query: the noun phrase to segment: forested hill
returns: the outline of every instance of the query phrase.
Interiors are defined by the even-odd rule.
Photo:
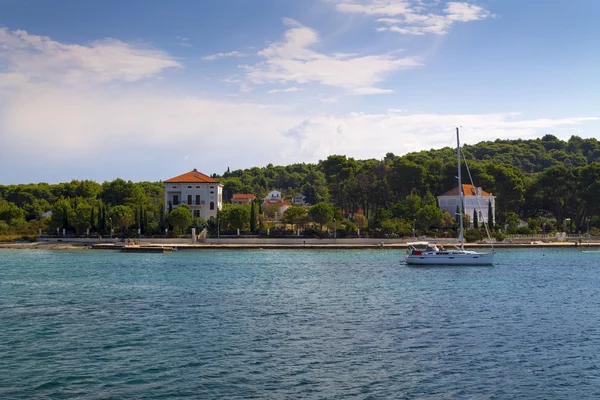
[[[223,199],[227,202],[234,193],[254,193],[259,199],[275,188],[281,191],[287,199],[299,193],[305,194],[307,203],[328,202],[346,215],[362,208],[371,223],[377,224],[387,219],[412,222],[418,210],[428,204],[433,205],[433,197],[455,187],[457,171],[455,149],[447,148],[425,151],[398,156],[390,152],[383,159],[358,160],[341,155],[332,155],[316,164],[296,164],[229,171],[216,176],[224,185]],[[574,229],[583,230],[587,224],[599,225],[600,199],[600,145],[596,139],[584,139],[574,136],[565,142],[550,134],[539,139],[527,140],[499,140],[464,146],[463,152],[467,160],[474,183],[497,196],[497,221],[502,226],[507,221],[535,219],[560,226],[567,217],[574,223]],[[149,229],[160,229],[160,210],[164,210],[162,184],[146,182],[138,183],[118,179],[100,184],[90,181],[75,181],[53,185],[43,183],[35,184],[0,186],[0,223],[19,219],[36,220],[44,212],[56,208],[59,201],[63,208],[70,202],[71,207],[92,207],[96,211],[121,205],[128,207],[148,219]],[[463,175],[468,182],[468,173],[463,164]],[[81,217],[80,225],[85,226],[85,218]]]

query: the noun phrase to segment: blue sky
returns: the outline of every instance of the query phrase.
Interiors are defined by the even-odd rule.
[[[598,138],[600,126],[596,96],[600,85],[597,71],[600,55],[595,49],[600,30],[594,18],[600,13],[600,2],[591,0],[565,1],[480,0],[474,1],[382,0],[250,0],[108,1],[96,2],[63,0],[59,2],[8,0],[0,1],[0,184],[80,179],[109,180],[119,177],[136,181],[166,179],[195,168],[209,174],[237,168],[317,161],[335,153],[363,159],[452,145],[454,126],[461,125],[463,142],[470,143],[499,138],[535,138],[551,132],[565,140],[572,135]]]

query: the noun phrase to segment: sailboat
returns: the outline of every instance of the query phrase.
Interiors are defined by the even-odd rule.
[[[425,241],[408,243],[409,248],[409,252],[405,259],[406,264],[413,265],[440,265],[455,266],[478,265],[493,265],[494,252],[480,252],[465,250],[464,245],[463,199],[461,169],[461,160],[459,130],[460,129],[456,128],[457,144],[459,206],[459,237],[460,244],[458,248],[447,250],[434,244]]]

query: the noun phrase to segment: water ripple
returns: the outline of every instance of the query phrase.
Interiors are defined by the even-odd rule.
[[[111,398],[296,399],[375,399],[386,398],[433,399],[457,398],[498,399],[599,398],[600,293],[597,284],[600,274],[594,255],[568,249],[544,250],[544,258],[535,250],[499,251],[495,268],[412,268],[401,265],[398,251],[204,251],[167,254],[119,254],[107,252],[57,252],[37,250],[0,251],[0,399],[56,398],[107,399]]]

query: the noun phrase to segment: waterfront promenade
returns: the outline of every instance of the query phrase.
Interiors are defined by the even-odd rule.
[[[95,249],[120,250],[126,247],[168,247],[180,250],[239,249],[299,249],[303,248],[314,249],[371,249],[375,248],[396,249],[404,249],[408,247],[407,243],[414,241],[428,241],[450,247],[458,244],[457,239],[447,238],[387,239],[369,238],[338,239],[288,238],[207,238],[204,242],[194,242],[189,238],[148,238],[131,241],[118,238],[98,240],[97,238],[41,238],[35,242],[0,243],[0,248],[47,249]],[[575,240],[565,241],[534,241],[523,239],[509,239],[502,242],[493,243],[493,248],[522,248],[539,247],[543,248],[556,247],[600,247],[600,240],[579,241]],[[490,243],[465,243],[466,248],[490,248]]]

